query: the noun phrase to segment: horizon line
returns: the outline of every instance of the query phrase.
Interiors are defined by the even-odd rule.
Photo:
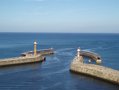
[[[1,33],[55,33],[64,34],[62,33],[66,34],[64,33],[69,34],[119,34],[119,33],[113,32],[0,32]]]

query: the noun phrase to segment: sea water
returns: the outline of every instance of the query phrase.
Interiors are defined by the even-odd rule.
[[[36,40],[38,44],[37,48],[40,50],[41,49],[54,48],[55,54],[47,57],[46,61],[41,63],[37,63],[21,65],[6,67],[0,67],[0,90],[119,90],[119,86],[99,80],[83,75],[79,75],[72,73],[69,71],[71,62],[76,54],[76,50],[80,47],[81,50],[86,50],[94,52],[99,54],[102,58],[102,65],[105,66],[110,67],[114,69],[119,70],[119,34],[100,34],[92,33],[94,34],[72,33],[0,33],[0,58],[7,58],[20,56],[21,53],[28,51],[32,51],[33,49],[33,42]]]

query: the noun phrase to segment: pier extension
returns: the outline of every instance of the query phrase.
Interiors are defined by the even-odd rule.
[[[119,85],[119,71],[117,70],[112,69],[107,67],[102,66],[93,64],[89,64],[83,63],[83,57],[85,56],[81,55],[80,50],[78,50],[77,56],[74,57],[76,58],[74,58],[72,63],[71,64],[70,70],[73,72],[79,73],[80,75],[80,73],[86,75],[94,77],[108,81]]]

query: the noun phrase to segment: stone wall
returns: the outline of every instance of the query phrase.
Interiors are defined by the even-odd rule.
[[[29,57],[18,57],[5,59],[0,59],[0,66],[6,66],[10,65],[21,64],[30,63],[43,61],[45,59],[44,56],[39,56],[33,57],[35,56],[31,56]]]
[[[109,81],[114,83],[119,84],[119,71],[117,70],[116,70],[102,66],[91,64],[86,64],[81,62],[83,58],[82,57],[78,58],[76,56],[71,64],[71,66],[70,70],[75,72],[84,74],[96,77],[102,79]]]
[[[45,55],[49,55],[54,54],[54,53],[53,49],[47,49],[45,50],[39,51],[39,54],[45,56]]]
[[[37,51],[37,55],[42,55],[43,56],[47,55],[54,54],[54,50],[51,48],[50,49],[46,49],[40,50]],[[30,56],[34,55],[34,52],[32,51],[27,51],[29,52],[25,52],[20,55],[22,56]]]

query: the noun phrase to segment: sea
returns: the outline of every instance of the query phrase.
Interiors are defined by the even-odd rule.
[[[53,48],[55,53],[56,54],[52,55],[46,56],[46,61],[42,62],[29,64],[12,66],[6,67],[0,67],[0,90],[119,90],[119,86],[114,84],[110,83],[87,76],[74,73],[73,73],[69,71],[71,63],[77,52],[77,49],[80,48],[81,50],[85,50],[94,52],[100,55],[102,60],[102,64],[101,65],[112,68],[118,70],[119,70],[119,34],[93,33],[0,33],[0,60],[4,58],[18,57],[19,56],[24,52],[33,50],[33,44],[36,39],[37,43],[37,48],[38,50],[43,49]]]

